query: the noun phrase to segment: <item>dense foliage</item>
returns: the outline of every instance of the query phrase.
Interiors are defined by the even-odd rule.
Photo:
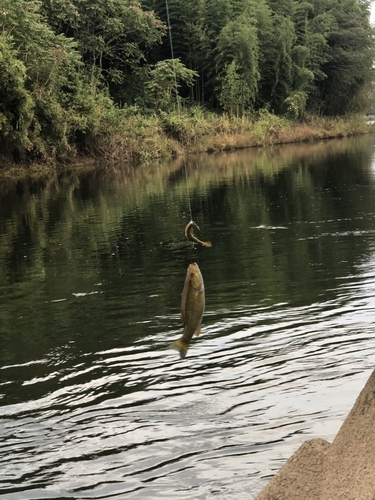
[[[199,103],[211,109],[239,116],[264,109],[296,119],[303,118],[306,113],[334,116],[368,109],[372,94],[374,47],[374,31],[369,22],[369,0],[198,0],[194,2],[183,0],[107,0],[0,0],[0,133],[3,155],[15,160],[67,158],[79,149],[93,151],[98,145],[98,139],[108,134],[131,115],[169,112],[179,102],[186,106]],[[173,53],[170,42],[168,20],[173,43]]]
[[[175,54],[190,69],[197,71],[200,75],[193,98],[236,113],[267,107],[277,113],[286,113],[294,117],[301,117],[307,110],[319,114],[338,115],[353,111],[365,109],[368,105],[367,97],[372,83],[372,65],[374,57],[374,32],[369,23],[369,1],[355,0],[313,0],[309,1],[277,0],[201,0],[193,3],[178,0],[169,0],[169,7]],[[145,4],[166,21],[164,0],[144,0]],[[165,40],[158,55],[163,58],[168,51],[168,41]]]

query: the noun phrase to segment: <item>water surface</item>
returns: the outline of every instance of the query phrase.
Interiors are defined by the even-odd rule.
[[[188,158],[186,165],[192,213],[201,230],[200,237],[213,243],[212,249],[195,248],[183,238],[183,230],[190,217],[184,163],[134,169],[108,166],[89,173],[62,174],[48,179],[0,183],[0,497],[9,500],[45,499],[164,498],[192,499],[253,497],[304,440],[318,436],[332,441],[373,368],[375,343],[375,138],[366,137],[219,155]],[[184,362],[167,346],[181,334],[180,299],[187,265],[194,261],[199,263],[206,285],[206,306],[201,337],[194,339]]]

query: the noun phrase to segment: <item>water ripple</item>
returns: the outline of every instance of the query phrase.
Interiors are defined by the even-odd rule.
[[[102,499],[128,496],[132,498],[171,497],[177,491],[180,498],[203,498],[210,493],[229,498],[248,490],[249,477],[255,495],[265,480],[303,440],[313,435],[332,439],[355,393],[368,375],[375,346],[374,305],[371,293],[374,272],[356,281],[343,282],[337,300],[291,308],[285,303],[269,306],[247,307],[243,305],[231,310],[207,311],[202,335],[193,342],[185,361],[178,360],[175,353],[167,349],[171,338],[180,335],[179,329],[150,334],[142,343],[84,354],[72,364],[65,361],[52,367],[48,358],[28,363],[3,366],[1,390],[6,393],[9,386],[18,385],[19,391],[34,390],[38,396],[1,407],[0,448],[0,496],[7,499],[58,498]],[[21,382],[14,376],[21,370],[31,377]],[[236,479],[236,485],[229,488],[226,480],[231,473]],[[340,386],[340,399],[336,396]]]

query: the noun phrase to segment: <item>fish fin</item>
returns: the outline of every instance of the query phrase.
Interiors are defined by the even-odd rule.
[[[170,346],[171,349],[177,350],[180,354],[180,359],[184,359],[187,353],[189,346],[189,344],[183,341],[182,338],[180,338],[172,343]]]
[[[200,325],[195,332],[195,336],[199,336],[201,332],[201,325]]]
[[[202,242],[203,247],[209,248],[213,246],[212,245],[211,242],[207,241],[206,242]]]

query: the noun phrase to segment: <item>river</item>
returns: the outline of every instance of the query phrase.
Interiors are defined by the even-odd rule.
[[[254,498],[267,481],[304,441],[317,436],[332,441],[372,371],[375,355],[375,140],[374,136],[193,157],[173,164],[135,168],[105,165],[95,171],[62,172],[48,178],[0,181],[0,498],[6,500],[57,499],[205,499],[212,496],[222,499]],[[181,335],[180,302],[187,265],[197,261],[205,281],[206,305],[201,335],[193,339],[184,361],[168,345]],[[199,238],[212,241],[212,248],[194,247],[184,237],[184,228],[190,217],[189,200],[193,216],[200,228]]]

